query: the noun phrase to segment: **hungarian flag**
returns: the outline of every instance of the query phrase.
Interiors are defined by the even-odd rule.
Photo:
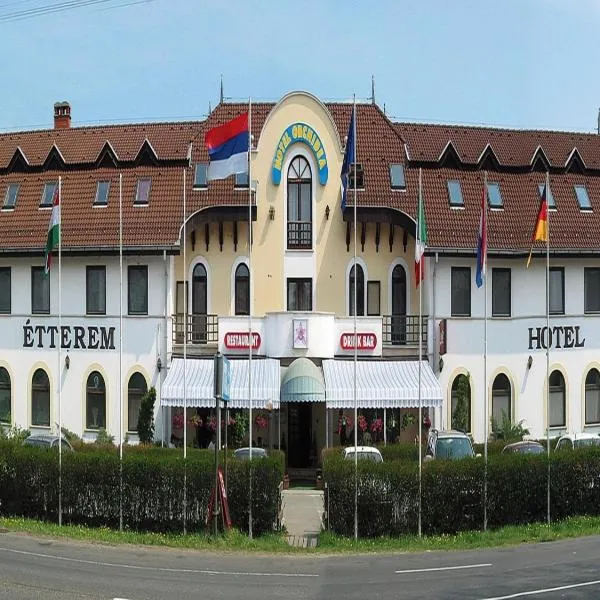
[[[424,203],[421,190],[419,188],[419,196],[418,213],[416,227],[415,254],[415,280],[417,288],[424,277],[424,254],[427,244],[427,230],[425,218],[425,212]]]
[[[532,256],[533,244],[537,241],[541,241],[548,242],[548,214],[547,191],[547,185],[544,185],[543,192],[541,198],[540,205],[532,238],[532,243],[527,262],[527,267],[528,269]]]
[[[45,253],[45,273],[48,274],[51,268],[52,254],[53,250],[59,245],[61,217],[60,208],[59,184],[57,184],[54,192],[51,216],[48,229]]]

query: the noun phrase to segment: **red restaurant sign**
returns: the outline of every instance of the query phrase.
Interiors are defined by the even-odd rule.
[[[357,350],[374,350],[377,345],[377,336],[373,333],[357,333]],[[343,350],[352,350],[355,348],[354,335],[353,333],[343,333],[340,338],[340,345]]]
[[[229,332],[225,334],[224,340],[224,344],[227,349],[234,350],[245,350],[249,349],[249,332]],[[259,333],[253,331],[252,338],[253,338],[252,349],[257,350],[261,344],[261,337]]]

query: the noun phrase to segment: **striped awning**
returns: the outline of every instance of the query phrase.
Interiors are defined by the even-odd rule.
[[[414,408],[419,406],[419,361],[369,361],[363,360],[356,363],[356,398],[358,408]],[[326,388],[326,405],[330,408],[354,408],[354,362],[350,360],[323,360],[323,366]],[[428,362],[421,361],[421,391],[420,395],[422,406],[437,407],[442,405],[442,389]]]
[[[282,373],[280,402],[325,402],[325,385],[321,369],[314,364],[310,359],[303,357],[297,359]]]
[[[185,373],[187,393],[185,401],[188,407],[200,407],[209,408],[215,406],[214,389],[214,359],[187,359]],[[274,409],[279,408],[280,388],[280,365],[278,359],[252,359],[252,383],[251,392],[253,408],[266,408],[270,401]],[[184,407],[184,359],[173,359],[167,375],[161,389],[161,406]],[[248,359],[231,359],[232,375],[229,408],[250,408],[248,387],[249,363]]]

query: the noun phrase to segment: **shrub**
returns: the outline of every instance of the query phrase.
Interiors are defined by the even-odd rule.
[[[105,428],[100,428],[97,433],[96,439],[94,443],[98,445],[114,445],[114,435],[109,435]]]
[[[492,419],[492,430],[494,435],[497,440],[502,440],[506,442],[522,440],[524,435],[529,435],[529,430],[523,426],[524,420],[519,421],[519,423],[513,423],[505,410],[502,410],[502,417],[499,423],[493,416]]]
[[[154,407],[156,399],[156,391],[154,387],[151,387],[142,397],[139,411],[137,428],[140,442],[143,444],[151,444],[154,438]]]

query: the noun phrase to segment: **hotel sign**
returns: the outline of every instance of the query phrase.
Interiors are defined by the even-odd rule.
[[[529,327],[529,350],[535,350],[546,349],[548,346],[548,339],[549,337],[550,348],[562,349],[579,348],[584,348],[586,339],[580,335],[580,326],[554,326],[549,328],[545,327]]]
[[[377,336],[373,333],[356,333],[357,341],[355,343],[354,334],[352,333],[342,333],[340,340],[340,345],[343,350],[355,350],[355,346],[357,350],[375,350],[377,343]]]
[[[249,341],[250,337],[248,331],[244,332],[229,332],[224,335],[224,344],[227,349],[232,350],[249,350]],[[259,350],[261,343],[261,335],[257,332],[252,332],[252,350]]]
[[[78,326],[62,325],[59,332],[59,327],[52,325],[33,325],[28,318],[23,328],[23,348],[57,348],[57,343],[61,343],[61,348],[66,349],[115,350],[115,327],[93,326]]]
[[[328,165],[326,153],[322,142],[318,134],[309,126],[304,123],[298,122],[288,126],[281,136],[277,145],[272,165],[272,180],[275,185],[279,185],[281,181],[281,174],[284,158],[287,151],[291,145],[297,142],[303,143],[309,146],[316,161],[318,166],[320,185],[326,185],[328,177]]]

